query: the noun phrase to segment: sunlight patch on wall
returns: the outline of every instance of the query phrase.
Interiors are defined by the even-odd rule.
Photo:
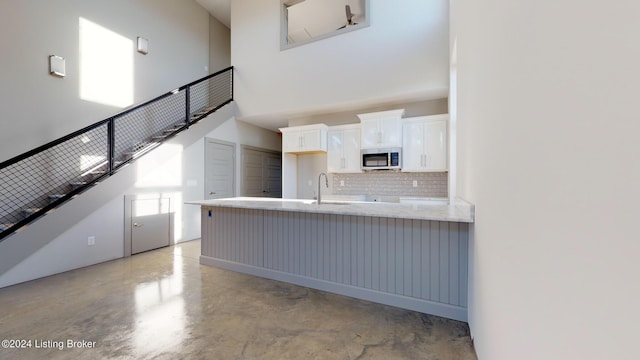
[[[154,150],[153,158],[148,158],[138,162],[138,178],[135,184],[136,188],[155,188],[178,187],[182,186],[182,146],[173,144],[165,144]]]
[[[134,46],[133,41],[123,36],[84,18],[80,17],[79,22],[80,66],[80,98],[84,100],[117,107],[126,107],[133,104],[134,70],[133,66]]]

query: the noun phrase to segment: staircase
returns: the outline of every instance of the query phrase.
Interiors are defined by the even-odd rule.
[[[224,69],[80,130],[8,160],[0,163],[0,241],[86,190],[98,184],[124,167],[233,100],[233,66]]]

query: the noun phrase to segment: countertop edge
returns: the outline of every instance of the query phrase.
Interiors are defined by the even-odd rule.
[[[428,204],[424,205],[408,204],[375,203],[371,204],[363,203],[356,203],[345,205],[309,203],[313,200],[277,199],[265,200],[261,198],[230,198],[223,199],[192,201],[186,201],[185,204],[198,205],[205,207],[222,207],[279,211],[316,213],[390,218],[414,220],[427,220],[447,222],[474,223],[475,205],[460,199],[456,199],[453,204]]]

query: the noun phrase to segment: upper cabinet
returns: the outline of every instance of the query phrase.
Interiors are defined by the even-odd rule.
[[[402,147],[402,117],[404,114],[404,109],[395,110],[371,113],[357,115],[361,121],[361,149]]]
[[[447,127],[448,115],[442,115],[426,116],[403,119],[403,163],[402,172],[409,172],[447,171]]]
[[[315,124],[313,125],[308,125],[284,128],[279,129],[283,135],[282,151],[285,153],[297,153],[320,152],[327,152],[327,133],[328,127],[324,124]]]
[[[361,172],[360,161],[360,133],[361,129],[360,124],[352,124],[348,125],[334,126],[328,128],[328,136],[327,171],[333,173],[357,173]]]

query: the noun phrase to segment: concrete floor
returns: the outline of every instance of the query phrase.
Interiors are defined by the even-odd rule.
[[[463,323],[228,271],[199,265],[200,241],[193,241],[5,288],[0,289],[0,339],[26,340],[23,349],[0,349],[0,359],[87,359],[108,358],[131,359],[451,359],[459,360],[475,359],[467,325]],[[68,341],[86,341],[70,348]]]

